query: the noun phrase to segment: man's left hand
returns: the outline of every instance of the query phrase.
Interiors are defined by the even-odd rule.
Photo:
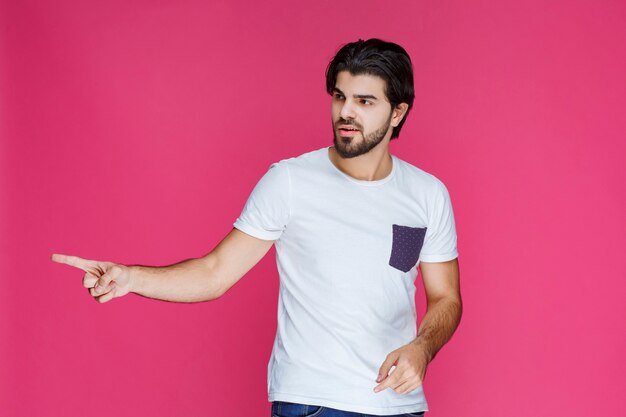
[[[401,394],[405,394],[410,392],[422,384],[428,363],[428,355],[423,346],[414,341],[389,353],[381,366],[376,382],[381,382],[374,388],[374,392],[379,392],[389,387]],[[395,369],[389,374],[390,368],[395,365]]]

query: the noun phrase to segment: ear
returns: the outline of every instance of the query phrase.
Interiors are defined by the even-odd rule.
[[[393,109],[392,114],[391,126],[396,127],[402,120],[406,113],[408,109],[408,104],[406,103],[400,103]]]

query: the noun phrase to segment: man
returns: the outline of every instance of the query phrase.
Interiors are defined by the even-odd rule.
[[[428,409],[422,386],[427,365],[459,326],[462,308],[459,286],[455,222],[448,191],[438,178],[388,153],[390,140],[397,138],[414,100],[412,65],[408,54],[398,45],[374,39],[345,44],[326,68],[326,89],[332,97],[333,145],[274,163],[253,190],[231,232],[207,256],[164,267],[128,266],[55,254],[52,259],[84,269],[84,284],[101,303],[132,292],[151,298],[183,302],[207,301],[222,296],[267,253],[273,243],[276,247],[280,284],[277,332],[268,369],[268,394],[273,416],[422,416]],[[416,333],[415,286],[419,265],[429,305]]]

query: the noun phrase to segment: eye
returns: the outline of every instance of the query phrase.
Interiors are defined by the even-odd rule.
[[[339,94],[340,93],[336,93],[332,96],[335,98],[339,100],[342,100],[344,98],[343,95]]]
[[[364,99],[363,99],[360,101],[364,104],[369,105],[373,104],[370,100]]]

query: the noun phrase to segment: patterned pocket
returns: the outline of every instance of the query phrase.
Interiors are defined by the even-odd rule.
[[[417,264],[426,233],[427,227],[412,227],[393,224],[392,228],[393,241],[389,265],[403,272],[407,272]]]

